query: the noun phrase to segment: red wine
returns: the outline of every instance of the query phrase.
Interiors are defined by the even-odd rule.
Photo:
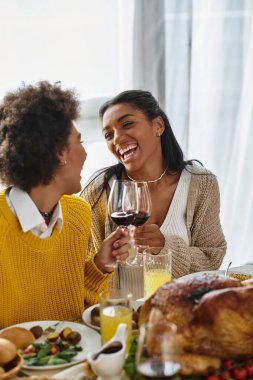
[[[162,380],[168,379],[166,380],[173,379],[178,373],[180,368],[180,364],[179,363],[167,362],[151,361],[149,362],[144,362],[139,364],[138,367],[138,371],[144,378],[149,379],[164,379]]]
[[[129,212],[125,212],[121,211],[123,212],[113,212],[111,215],[112,220],[118,225],[129,226],[127,225],[133,224],[134,219],[135,215],[135,213],[130,211]]]
[[[147,213],[143,211],[144,212],[141,212],[135,213],[133,222],[130,224],[132,224],[137,227],[143,225],[148,219],[150,215]]]

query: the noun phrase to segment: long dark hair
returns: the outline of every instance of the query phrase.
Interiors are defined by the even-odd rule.
[[[160,116],[163,120],[165,128],[163,133],[161,136],[161,142],[162,154],[167,171],[167,173],[174,174],[181,172],[187,165],[192,165],[194,160],[185,161],[184,158],[183,152],[172,130],[168,117],[160,107],[158,102],[150,92],[141,90],[129,90],[120,93],[116,96],[102,105],[99,110],[99,115],[102,120],[105,112],[112,106],[123,103],[129,104],[143,113],[149,121],[151,121]],[[111,177],[115,175],[117,179],[121,179],[122,173],[124,167],[122,163],[118,163],[118,164],[108,167],[103,170],[105,172],[104,181],[101,194],[104,191]],[[90,182],[96,178],[101,172],[101,170],[92,177]]]

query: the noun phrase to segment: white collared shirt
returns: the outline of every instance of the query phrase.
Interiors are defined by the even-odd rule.
[[[24,233],[29,231],[35,235],[41,238],[47,238],[51,236],[54,227],[57,223],[58,230],[61,231],[63,223],[62,209],[59,201],[50,220],[49,226],[46,224],[44,219],[40,213],[38,209],[30,197],[29,194],[20,189],[16,187],[12,187],[6,195],[8,204],[13,212],[16,216],[19,222]]]

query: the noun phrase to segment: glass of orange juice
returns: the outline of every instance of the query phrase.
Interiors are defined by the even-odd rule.
[[[111,339],[114,335],[116,331],[119,324],[123,323],[127,324],[128,328],[128,335],[126,345],[127,351],[129,350],[131,341],[132,331],[132,295],[130,292],[124,291],[120,289],[110,289],[100,294],[100,321],[101,327],[102,343],[104,344]]]
[[[167,282],[171,281],[172,275],[172,255],[171,251],[163,252],[165,247],[150,247],[146,249],[145,248],[143,257],[144,261],[144,271],[143,269],[144,277],[144,295],[145,299],[149,298],[159,287]]]

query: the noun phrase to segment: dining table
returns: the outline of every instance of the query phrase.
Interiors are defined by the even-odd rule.
[[[92,380],[90,379],[92,378],[85,375],[85,371],[84,369],[86,361],[85,362],[75,365],[68,367],[68,375],[64,375],[64,372],[67,372],[67,370],[51,370],[43,371],[25,370],[22,369],[16,377],[15,380],[22,380],[31,378],[31,380],[87,380]],[[121,380],[130,380],[130,379],[122,369],[121,378]],[[63,375],[60,374],[63,373]]]
[[[41,380],[53,379],[58,380],[62,379],[63,380],[89,380],[90,378],[85,376],[84,372],[81,378],[81,376],[85,361],[83,363],[79,363],[65,369],[53,369],[43,371],[39,370],[32,370],[22,369],[18,374],[14,380],[18,380],[31,377],[31,380],[33,380],[33,376],[39,379],[41,376]],[[230,267],[228,275],[241,275],[251,277],[253,277],[253,264],[247,264],[242,266]],[[129,379],[123,370],[121,378],[123,380],[129,380]],[[64,372],[70,372],[71,367],[73,370],[73,374],[65,377]],[[82,325],[86,325],[85,322],[81,320],[77,322]],[[215,271],[218,273],[224,274],[225,271]],[[75,375],[75,369],[78,375]],[[63,376],[60,376],[62,372]],[[196,275],[196,273],[191,275]],[[208,271],[205,272],[208,273]]]

